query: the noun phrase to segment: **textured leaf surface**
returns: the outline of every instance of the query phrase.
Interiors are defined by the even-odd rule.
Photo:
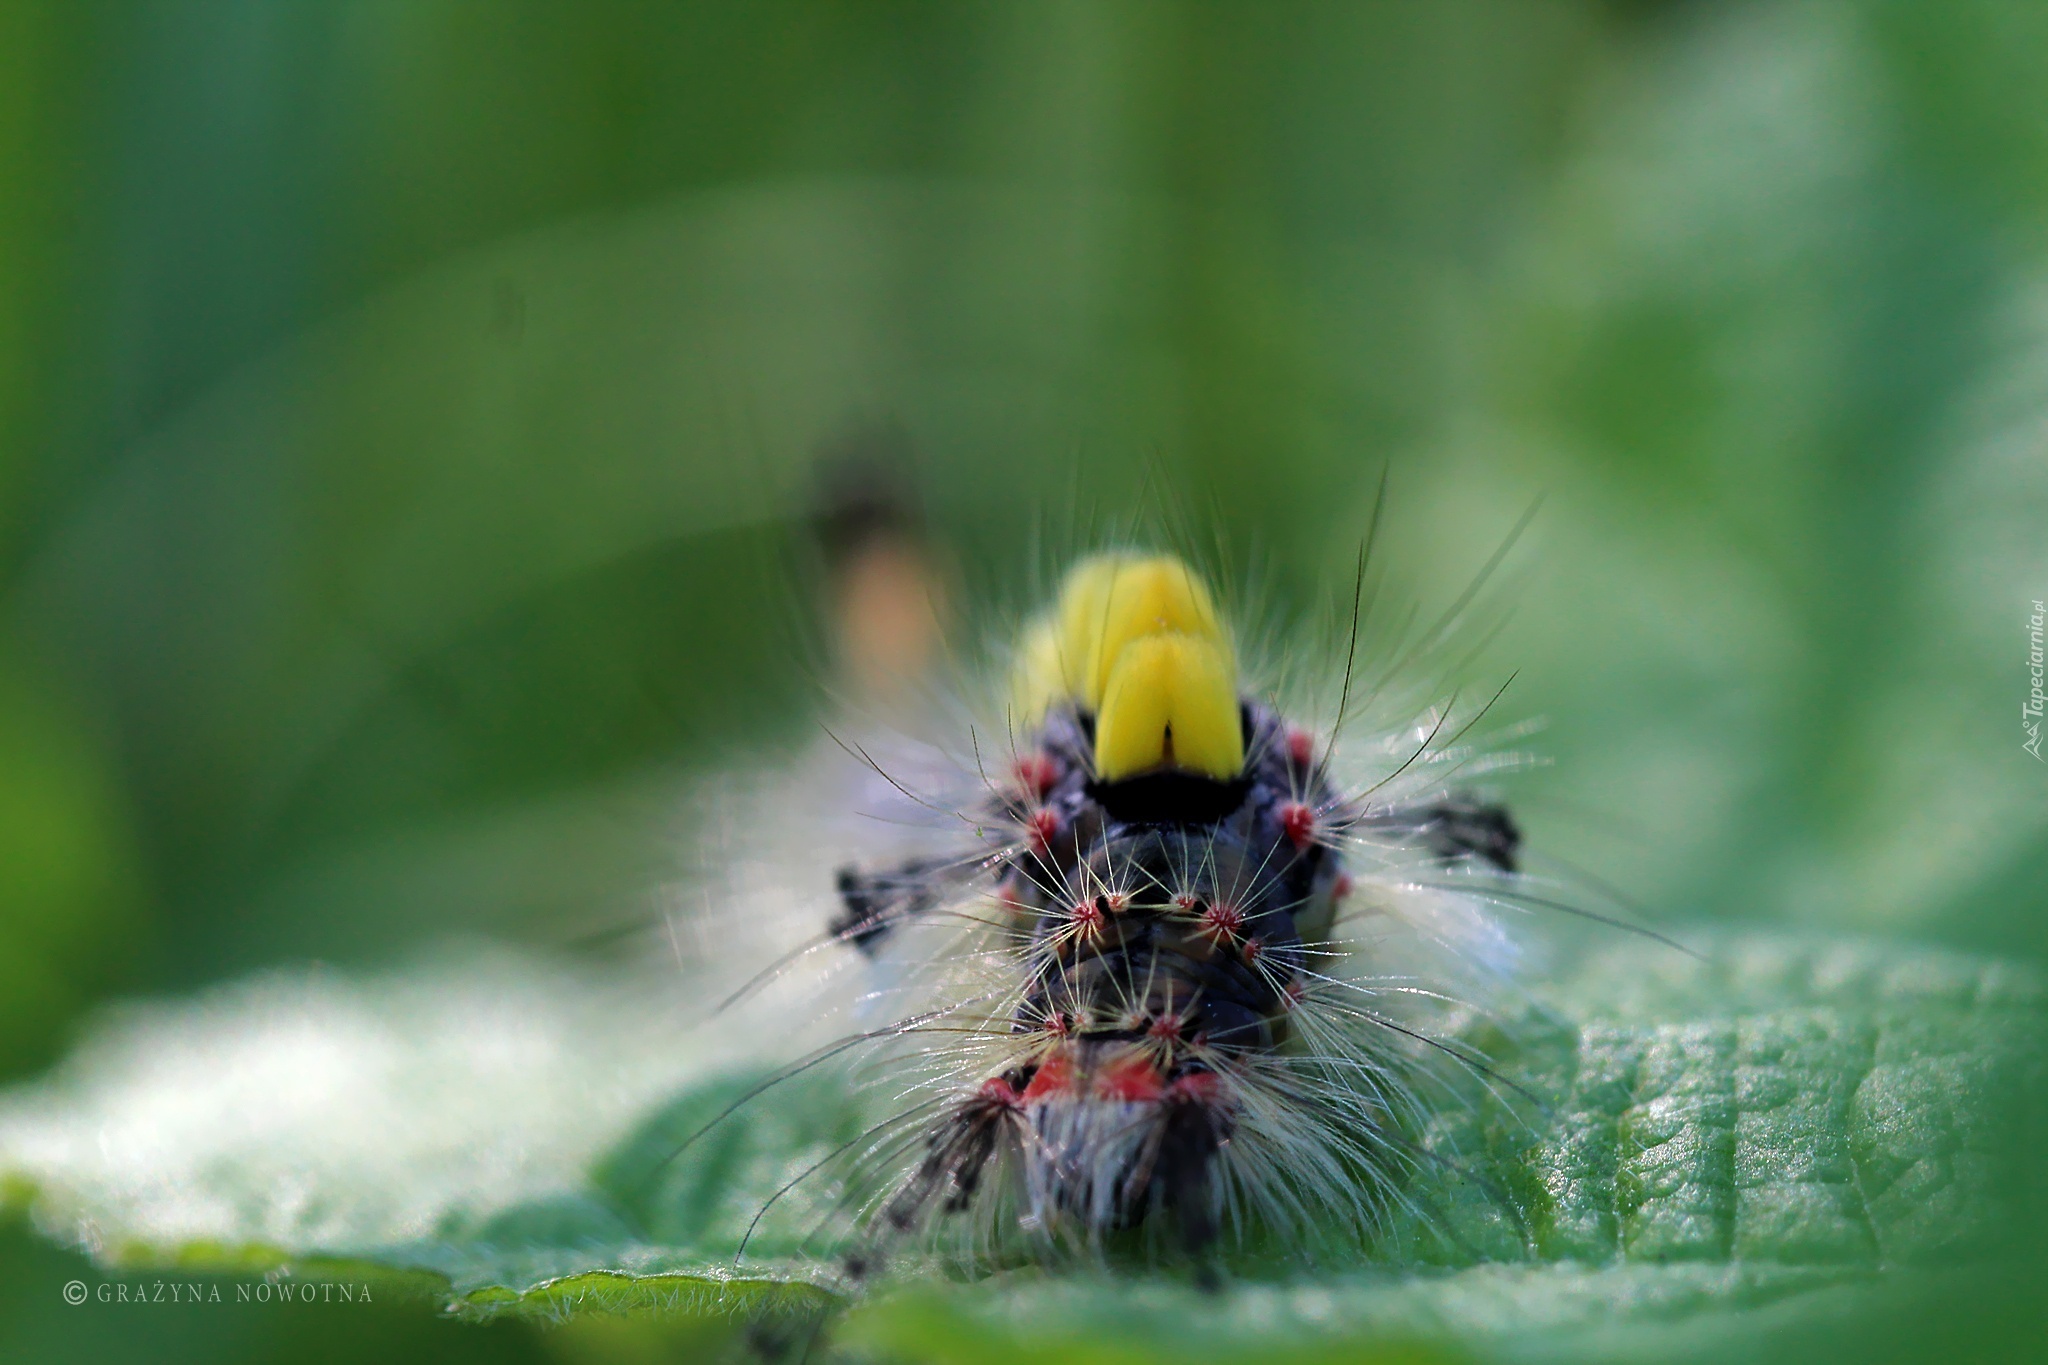
[[[1307,1266],[1246,1254],[1220,1294],[1175,1277],[1103,1270],[1017,1271],[968,1285],[913,1281],[854,1304],[831,1338],[845,1347],[913,1357],[1019,1359],[1057,1343],[1073,1360],[1308,1358],[1360,1348],[1521,1354],[1644,1334],[1858,1315],[1903,1284],[1933,1284],[1924,1268],[1997,1260],[2037,1199],[2028,1143],[2037,1133],[2044,993],[2032,973],[1994,962],[1855,942],[1747,938],[1709,944],[1706,963],[1628,943],[1555,977],[1519,1020],[1478,1037],[1544,1108],[1477,1093],[1446,1108],[1424,1140],[1447,1161],[1415,1196],[1429,1214],[1393,1231],[1373,1264]],[[84,1244],[108,1264],[352,1279],[375,1274],[475,1315],[655,1310],[670,1316],[811,1321],[843,1300],[828,1259],[805,1246],[829,1195],[778,1192],[868,1122],[842,1078],[823,1068],[772,1089],[706,1131],[761,1075],[742,1039],[660,1025],[668,1006],[645,989],[491,957],[360,986],[305,975],[266,978],[197,1004],[139,1009],[112,1023],[51,1081],[11,1096],[0,1114],[0,1163],[16,1196],[50,1235]]]

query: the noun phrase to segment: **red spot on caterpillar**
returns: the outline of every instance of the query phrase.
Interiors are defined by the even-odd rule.
[[[1291,768],[1304,773],[1310,768],[1314,757],[1314,739],[1307,731],[1298,727],[1290,727],[1285,738],[1288,761]]]
[[[1349,897],[1354,888],[1353,878],[1347,873],[1339,875],[1333,884],[1332,891],[1333,900],[1342,901]]]
[[[1278,813],[1282,831],[1297,850],[1305,850],[1315,839],[1317,823],[1314,811],[1304,803],[1291,802],[1283,805]]]
[[[978,1096],[984,1101],[1007,1108],[1017,1108],[1022,1098],[1013,1085],[1004,1077],[996,1076],[985,1080],[978,1089]]]
[[[1106,922],[1101,897],[1092,899],[1081,901],[1070,910],[1069,916],[1075,927],[1080,933],[1091,936],[1099,933]]]
[[[1256,937],[1249,937],[1241,944],[1241,953],[1243,961],[1248,965],[1255,963],[1264,951],[1264,944]]]
[[[1073,1072],[1071,1059],[1065,1051],[1051,1053],[1037,1068],[1021,1097],[1021,1101],[1026,1104],[1071,1091],[1073,1084]]]
[[[1212,1105],[1220,1098],[1221,1084],[1219,1077],[1214,1072],[1190,1072],[1174,1080],[1166,1091],[1165,1098],[1170,1101],[1178,1100]]]
[[[1042,752],[1036,752],[1018,759],[1015,770],[1017,779],[1022,789],[1034,800],[1042,799],[1059,782],[1062,772],[1059,763],[1049,755]]]
[[[1055,836],[1060,832],[1061,820],[1057,812],[1050,809],[1040,809],[1031,814],[1027,821],[1033,851],[1041,855],[1047,852]]]
[[[1289,981],[1282,990],[1281,997],[1282,1010],[1291,1011],[1298,1007],[1305,995],[1305,987],[1299,979]]]
[[[1168,1014],[1154,1019],[1147,1031],[1151,1037],[1173,1040],[1180,1039],[1182,1031],[1182,1020],[1178,1015]]]
[[[1205,932],[1218,937],[1236,936],[1244,924],[1244,916],[1238,908],[1226,902],[1218,902],[1210,906],[1201,918]]]
[[[1203,905],[1200,897],[1187,893],[1181,893],[1174,896],[1172,902],[1175,908],[1184,913],[1194,913]]]
[[[1153,1102],[1161,1098],[1165,1089],[1164,1079],[1150,1060],[1141,1054],[1119,1058],[1103,1066],[1097,1074],[1094,1083],[1094,1093],[1100,1098],[1125,1102]]]

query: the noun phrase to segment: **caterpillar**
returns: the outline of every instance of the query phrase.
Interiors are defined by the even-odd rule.
[[[959,818],[952,848],[888,863],[841,866],[827,939],[864,958],[885,983],[871,998],[917,1005],[869,1034],[896,1042],[889,1070],[901,1108],[858,1152],[859,1230],[843,1262],[852,1279],[870,1277],[904,1238],[958,1231],[983,1258],[1130,1241],[1204,1265],[1222,1238],[1270,1235],[1296,1246],[1339,1234],[1366,1238],[1402,1200],[1403,1179],[1430,1156],[1414,1140],[1441,1070],[1485,1074],[1487,1061],[1432,1022],[1464,1004],[1440,965],[1498,964],[1506,941],[1485,909],[1486,889],[1513,885],[1522,835],[1509,811],[1468,788],[1494,761],[1460,745],[1473,717],[1441,703],[1353,744],[1344,741],[1353,692],[1349,660],[1337,717],[1321,732],[1289,716],[1280,698],[1247,682],[1240,642],[1207,580],[1179,556],[1125,549],[1081,558],[1012,647],[1002,743],[975,758],[980,791],[957,809],[929,800],[874,765],[906,797]]]

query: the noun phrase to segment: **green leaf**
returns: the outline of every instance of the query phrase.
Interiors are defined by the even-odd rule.
[[[2038,976],[2008,964],[1880,943],[1749,936],[1711,942],[1702,961],[1630,940],[1540,982],[1518,1017],[1467,1030],[1542,1107],[1474,1091],[1443,1108],[1420,1140],[1447,1160],[1408,1193],[1429,1213],[1392,1228],[1371,1260],[1315,1265],[1247,1249],[1218,1293],[1175,1272],[1093,1267],[1017,1270],[961,1285],[911,1275],[862,1299],[847,1294],[814,1231],[835,1195],[798,1179],[871,1121],[845,1080],[823,1066],[762,1090],[757,1047],[715,1025],[680,1030],[655,986],[492,953],[357,985],[314,973],[263,977],[196,1002],[136,1008],[107,1024],[57,1075],[0,1106],[0,1174],[47,1235],[86,1246],[107,1266],[381,1281],[469,1316],[641,1313],[682,1320],[815,1323],[843,1305],[832,1339],[843,1346],[915,1359],[1024,1359],[1053,1346],[1074,1360],[1319,1359],[1513,1355],[1630,1333],[1739,1331],[1894,1304],[1956,1265],[2014,1263],[2040,1184],[2027,1152],[2038,1135],[2044,992]]]

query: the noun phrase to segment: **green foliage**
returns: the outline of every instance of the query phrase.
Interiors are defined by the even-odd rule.
[[[1365,1257],[1317,1261],[1254,1242],[1227,1258],[1227,1287],[1204,1292],[1185,1273],[1114,1264],[1010,1272],[944,1289],[917,1275],[851,1297],[833,1273],[828,1216],[838,1192],[801,1178],[874,1120],[844,1077],[822,1068],[762,1089],[762,1071],[713,1067],[652,1108],[591,1101],[606,1087],[656,1091],[647,1044],[615,1041],[636,1021],[566,997],[546,973],[419,979],[337,991],[309,1010],[302,982],[134,1017],[43,1090],[0,1112],[0,1165],[43,1227],[90,1228],[108,1265],[366,1284],[395,1297],[427,1295],[465,1318],[646,1314],[707,1329],[824,1331],[832,1344],[932,1359],[1025,1358],[1050,1347],[1103,1361],[1338,1358],[1355,1349],[1423,1359],[1521,1359],[1631,1332],[1731,1333],[1765,1345],[1793,1302],[1839,1319],[1923,1290],[1931,1267],[2010,1265],[2026,1254],[2043,1187],[2031,1153],[2039,1143],[2047,998],[2036,974],[1991,961],[1849,941],[1746,937],[1710,943],[1705,963],[1656,946],[1618,945],[1547,985],[1518,1026],[1485,1025],[1503,1074],[1543,1103],[1471,1084],[1416,1138],[1441,1161],[1406,1192],[1413,1206]],[[469,989],[536,1023],[507,1068],[504,1033],[449,1006]],[[583,1167],[542,1168],[491,1181],[498,1152],[596,1152]],[[366,1141],[354,1130],[393,1111],[434,1136],[432,1144]],[[268,1089],[296,1067],[318,1073],[305,1094],[279,1102]],[[434,1092],[411,1088],[409,1071],[472,1073]],[[197,1037],[214,1067],[202,1082],[188,1073]],[[479,1175],[451,1180],[446,1157],[466,1152]],[[262,1157],[242,1156],[249,1127],[264,1132]],[[1746,1312],[1771,1304],[1780,1316],[1748,1327]],[[289,1209],[274,1192],[282,1172],[294,1182]],[[550,1097],[519,1107],[516,1087]]]
[[[1214,1301],[1174,1283],[1013,1278],[878,1298],[837,1321],[839,1349],[909,1357],[1292,1358],[1457,1351],[1707,1360],[1755,1345],[1885,1356],[2005,1340],[2031,1261],[1985,1242],[2032,1194],[2011,1165],[2027,978],[1941,954],[2040,959],[2048,786],[2019,744],[2028,604],[2047,593],[2048,31],[2028,0],[1361,5],[464,3],[130,5],[23,0],[0,7],[0,1073],[32,1074],[111,996],[229,989],[215,1034],[154,1011],[65,1062],[71,1097],[129,1095],[93,1068],[178,1047],[201,1094],[208,1055],[296,1022],[336,1028],[394,1068],[374,1138],[319,1149],[338,1208],[275,1221],[296,1172],[257,1130],[212,1155],[252,1180],[213,1221],[149,1223],[113,1171],[8,1160],[59,1241],[89,1209],[104,1257],[232,1271],[349,1256],[499,1325],[455,1348],[383,1316],[361,1330],[387,1353],[641,1357],[743,1348],[704,1306],[768,1305],[799,1326],[825,1291],[797,1283],[797,1203],[763,1229],[761,1275],[729,1277],[739,1212],[857,1117],[815,1088],[769,1106],[674,1168],[651,1154],[713,1101],[726,1053],[594,1040],[577,990],[475,953],[439,976],[382,976],[454,934],[547,945],[636,916],[674,871],[679,776],[779,758],[808,735],[825,672],[801,573],[821,447],[877,419],[905,429],[970,654],[1070,544],[1161,504],[1289,621],[1341,600],[1382,466],[1392,465],[1389,613],[1365,637],[1378,661],[1404,601],[1449,602],[1535,499],[1545,507],[1500,587],[1516,614],[1481,666],[1520,674],[1500,714],[1548,720],[1510,794],[1548,873],[1588,868],[1669,924],[1825,936],[1866,947],[1730,949],[1719,975],[1669,980],[1657,965],[1537,982],[1570,1028],[1524,1028],[1518,1061],[1561,1105],[1533,1138],[1481,1104],[1431,1140],[1479,1154],[1524,1226],[1475,1186],[1437,1191],[1468,1248],[1414,1231],[1383,1270],[1248,1279]],[[62,1254],[17,1236],[0,1250],[7,1355],[89,1338],[117,1357],[151,1335],[61,1314]],[[458,1159],[424,1119],[485,1104],[538,1143],[474,1209],[427,1196]],[[441,1093],[465,1052],[397,1042],[371,1026],[381,1008],[462,1039],[461,1016],[499,1020],[527,1074]],[[188,1356],[294,1354],[347,1329],[225,1326],[189,1314],[156,1333]],[[629,1063],[630,1083],[565,1130],[540,1117],[583,1092],[542,1065],[542,1036]],[[259,974],[316,958],[380,984]],[[581,1307],[677,1304],[609,1325]],[[561,1038],[491,1009],[498,988]],[[545,1343],[509,1322],[574,1315]]]

